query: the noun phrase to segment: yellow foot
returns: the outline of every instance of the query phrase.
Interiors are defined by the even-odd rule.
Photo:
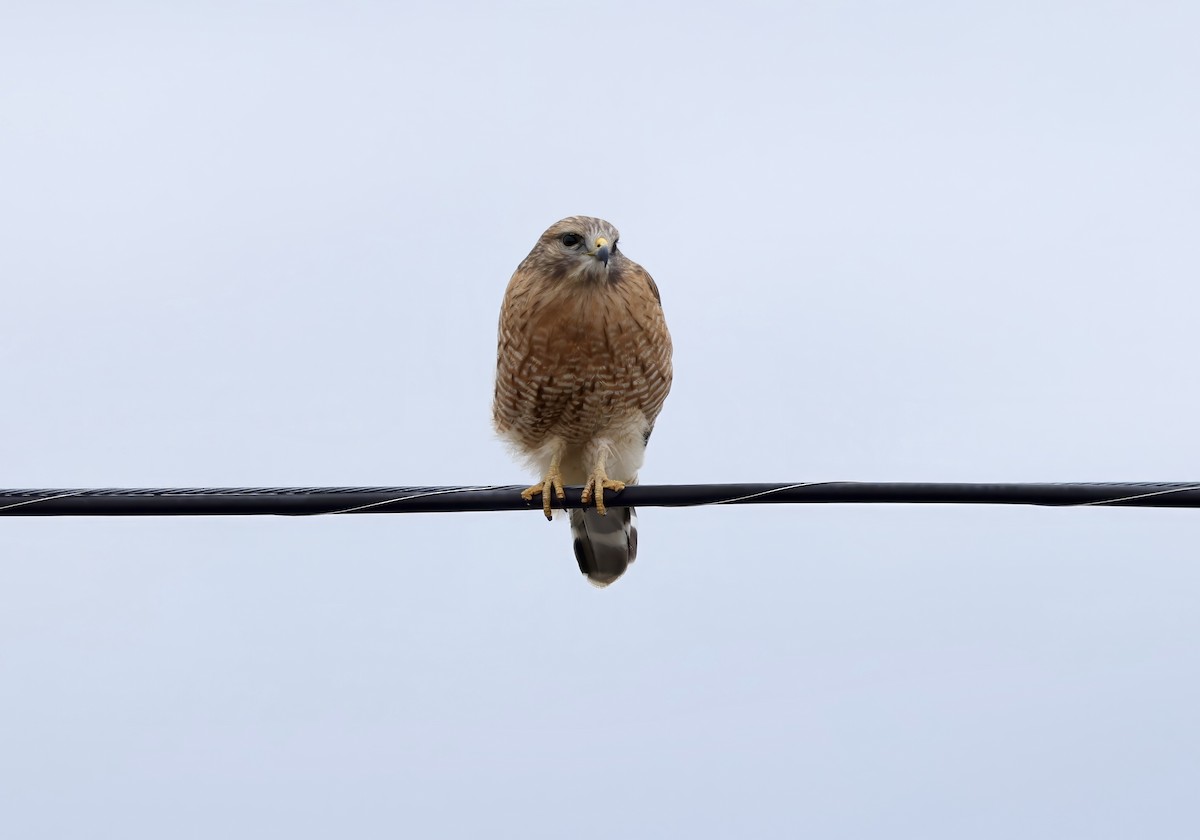
[[[556,464],[552,464],[548,472],[542,482],[529,487],[520,494],[525,501],[531,501],[534,496],[541,494],[543,498],[543,511],[547,519],[552,519],[551,506],[551,492],[561,501],[565,498],[565,494],[561,472]]]
[[[596,511],[602,515],[606,515],[606,507],[604,501],[603,491],[607,489],[616,492],[622,491],[626,487],[625,482],[608,479],[606,473],[603,468],[598,468],[589,478],[581,494],[581,501],[586,505],[591,499],[594,492]]]

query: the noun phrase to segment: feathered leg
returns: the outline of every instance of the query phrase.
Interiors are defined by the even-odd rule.
[[[551,504],[551,492],[561,501],[565,498],[565,493],[560,464],[564,448],[562,442],[556,442],[553,449],[550,464],[543,481],[522,491],[521,496],[524,500],[529,501],[536,495],[541,494],[543,498],[543,512],[548,520],[552,519]]]
[[[592,471],[584,486],[581,496],[582,503],[586,505],[592,498],[594,493],[596,512],[603,516],[606,512],[606,506],[604,500],[604,489],[618,492],[624,489],[626,485],[623,481],[609,479],[606,470],[606,464],[607,458],[610,453],[610,446],[606,444],[596,446],[596,454]]]

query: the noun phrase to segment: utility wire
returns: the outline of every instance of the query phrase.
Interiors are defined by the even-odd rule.
[[[520,497],[521,486],[470,486],[460,487],[175,488],[75,489],[0,489],[0,516],[324,515],[358,513],[477,512],[541,509],[541,498],[528,502]],[[608,507],[639,506],[674,507],[731,504],[867,504],[882,503],[919,504],[980,504],[1200,508],[1200,482],[1090,483],[914,483],[804,482],[780,484],[637,485],[604,496]],[[567,487],[565,501],[554,500],[554,508],[580,508],[580,487]]]

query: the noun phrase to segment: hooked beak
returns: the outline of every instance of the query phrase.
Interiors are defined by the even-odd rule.
[[[607,239],[604,237],[598,237],[595,241],[596,249],[590,254],[607,266],[611,252]]]

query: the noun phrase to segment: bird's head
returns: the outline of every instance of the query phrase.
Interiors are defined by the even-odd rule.
[[[621,256],[617,248],[619,233],[615,227],[605,220],[584,216],[572,216],[555,223],[542,235],[530,256],[537,259],[556,274],[587,280],[608,278],[619,262]]]

